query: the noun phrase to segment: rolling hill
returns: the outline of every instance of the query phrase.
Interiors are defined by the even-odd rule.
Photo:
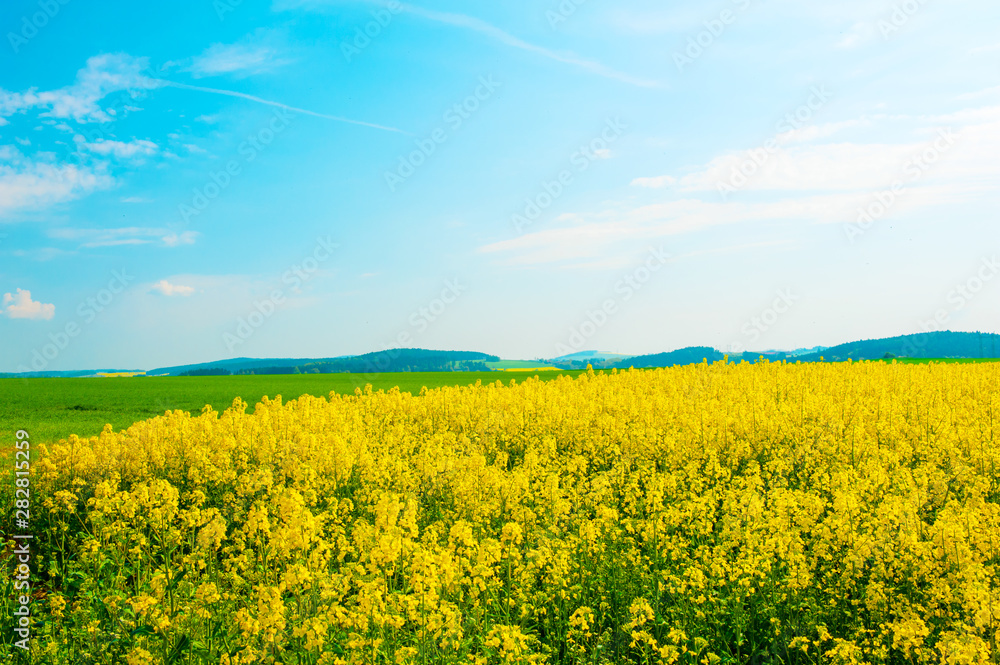
[[[497,356],[479,352],[414,349],[393,349],[360,355],[316,359],[304,358],[265,359],[239,358],[147,370],[146,376],[190,376],[252,374],[304,374],[469,371],[489,371],[509,366],[526,368],[549,365],[568,370],[585,368],[588,364],[597,369],[666,367],[722,360],[726,354],[712,347],[694,346],[655,354],[628,356],[590,351],[584,351],[549,360],[521,361],[503,361]],[[756,362],[761,356],[772,361],[834,362],[899,358],[928,359],[973,359],[1000,358],[1000,333],[940,331],[850,342],[836,346],[784,351],[748,352],[738,355],[729,354],[730,361]],[[135,372],[142,370],[81,370],[60,372],[0,373],[0,377],[90,377],[98,373]]]
[[[822,351],[803,355],[796,358],[805,362],[814,362],[823,359],[827,361],[872,360],[895,357],[918,358],[1000,358],[1000,335],[992,333],[939,331],[879,339],[857,341],[832,347]]]

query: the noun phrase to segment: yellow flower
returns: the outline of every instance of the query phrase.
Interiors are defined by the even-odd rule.
[[[113,632],[151,626],[165,637],[207,644],[227,628],[225,665],[270,662],[281,651],[298,649],[323,665],[395,660],[477,664],[563,662],[717,663],[729,649],[767,643],[795,658],[828,662],[980,663],[993,658],[1000,593],[995,567],[1000,518],[996,471],[1000,466],[1000,362],[970,365],[883,363],[772,363],[723,362],[665,369],[599,372],[424,390],[416,394],[367,388],[348,395],[263,399],[251,408],[240,399],[222,413],[172,411],[129,428],[37,447],[31,487],[63,553],[37,552],[53,569],[54,590],[76,588],[71,605],[56,592],[35,608],[41,625],[55,626],[43,647],[46,662],[69,662],[102,632],[96,618],[112,614]],[[718,643],[719,625],[740,645]],[[66,616],[82,629],[57,631]],[[129,660],[143,663],[148,654],[136,648]]]
[[[220,515],[216,514],[211,521],[198,532],[197,541],[199,547],[203,549],[217,549],[226,537],[226,521]]]
[[[148,651],[140,647],[136,647],[131,650],[127,656],[127,661],[128,665],[152,665],[155,661],[153,655]]]
[[[128,601],[136,615],[142,616],[146,614],[149,609],[158,603],[157,599],[146,594],[145,593]]]
[[[62,595],[53,593],[49,595],[47,598],[51,615],[56,618],[62,618],[64,615],[64,610],[66,606],[66,600]]]

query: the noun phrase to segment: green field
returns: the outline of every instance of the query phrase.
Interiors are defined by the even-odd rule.
[[[541,361],[513,360],[503,360],[495,362],[489,362],[485,363],[490,369],[497,370],[520,369],[532,369],[553,366]]]
[[[436,373],[356,374],[253,375],[209,377],[64,378],[0,379],[0,394],[5,395],[0,405],[0,449],[6,450],[12,445],[14,432],[20,429],[28,430],[33,443],[44,443],[65,438],[70,434],[85,436],[98,435],[106,423],[118,430],[140,421],[177,409],[197,413],[207,404],[221,412],[230,406],[237,396],[253,407],[264,395],[273,398],[280,394],[287,401],[303,395],[326,396],[331,392],[350,393],[370,382],[375,390],[399,387],[403,392],[419,393],[422,387],[432,388],[449,385],[470,385],[480,380],[484,383],[522,381],[534,375],[530,373],[465,372],[434,372]],[[550,380],[564,374],[575,376],[581,372],[548,371],[537,374],[542,380]]]

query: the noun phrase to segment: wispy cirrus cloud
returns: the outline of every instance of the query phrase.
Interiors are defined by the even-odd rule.
[[[929,172],[939,181],[951,183],[970,193],[992,183],[1000,174],[1000,166],[995,157],[1000,148],[1000,107],[965,109],[947,115],[907,118],[866,119],[806,127],[781,136],[778,147],[748,180],[744,189],[794,195],[799,192],[818,191],[862,192],[881,187],[898,178],[910,178],[906,173]],[[713,159],[706,165],[677,179],[677,190],[689,192],[716,190],[720,182],[729,182],[734,172],[748,161],[747,151],[730,151]],[[820,141],[843,129],[903,123],[907,121],[915,125],[910,140],[894,143],[844,139],[833,142]]]
[[[291,61],[279,59],[274,49],[266,47],[241,44],[216,44],[200,55],[194,58],[189,70],[195,78],[211,77],[228,74],[247,76],[273,70]]]
[[[761,202],[724,202],[690,197],[638,206],[621,204],[601,211],[567,214],[549,228],[533,233],[481,246],[477,252],[495,256],[500,264],[514,266],[543,266],[597,259],[632,252],[636,243],[646,243],[723,226],[763,224],[830,224],[852,219],[855,209],[870,199],[869,193],[848,193],[818,194]],[[907,211],[956,199],[952,192],[926,188],[917,191],[896,209]]]
[[[163,228],[139,227],[123,227],[103,229],[68,228],[51,229],[48,233],[49,237],[59,240],[80,242],[80,247],[87,248],[110,247],[117,246],[160,244],[167,247],[175,247],[183,245],[193,244],[198,236],[197,232],[187,231],[179,233]]]
[[[183,68],[197,78],[231,75],[239,78],[273,71],[293,62],[293,59],[285,55],[284,40],[278,31],[261,29],[239,41],[234,43],[214,43],[200,54],[185,62]]]
[[[33,88],[23,92],[12,92],[0,89],[0,125],[8,123],[7,118],[34,109],[41,109],[40,116],[71,120],[80,123],[107,122],[116,118],[117,111],[103,108],[100,102],[112,93],[126,91],[136,94],[164,87],[195,91],[231,97],[329,120],[358,125],[394,132],[407,133],[397,128],[331,114],[322,113],[285,104],[281,102],[233,90],[193,85],[161,78],[150,70],[147,59],[119,53],[98,55],[88,59],[85,67],[78,71],[75,84],[52,91],[38,91]],[[222,48],[213,54],[211,46],[202,60],[194,59],[189,67],[200,61],[197,71],[207,73],[211,71],[247,71],[263,66],[263,56],[248,47],[241,59],[237,52]],[[75,131],[63,123],[57,126],[70,132]],[[137,108],[126,105],[120,107],[123,112]],[[285,61],[270,59],[270,65]],[[108,145],[103,149],[114,150],[114,146]],[[132,141],[137,146],[143,146],[141,142]]]
[[[729,181],[734,170],[749,162],[747,151],[728,151],[687,173],[635,178],[631,183],[661,200],[637,205],[631,198],[602,210],[560,214],[548,227],[529,234],[480,246],[479,253],[496,256],[502,264],[528,266],[584,261],[626,250],[630,243],[692,233],[724,225],[773,224],[841,224],[855,221],[858,209],[869,204],[876,193],[898,181],[905,190],[891,210],[896,217],[937,206],[956,206],[989,197],[1000,174],[1000,166],[995,157],[1000,148],[1000,108],[975,108],[939,116],[879,119],[897,125],[906,120],[914,125],[911,140],[897,143],[853,141],[822,142],[834,133],[830,127],[868,131],[872,122],[851,120],[803,129],[784,137],[743,188],[754,196],[720,198],[717,192],[720,183]]]
[[[95,142],[87,142],[84,137],[79,135],[74,138],[78,149],[93,153],[98,155],[126,160],[150,156],[158,152],[159,148],[157,144],[148,140],[135,140],[127,142],[102,139]]]

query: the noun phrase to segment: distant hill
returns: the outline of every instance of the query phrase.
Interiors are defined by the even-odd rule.
[[[323,359],[239,359],[159,369],[148,373],[152,375],[211,376],[242,374],[272,375],[277,374],[304,374],[404,372],[455,371],[491,371],[484,363],[498,361],[499,357],[483,353],[460,351],[439,351],[420,349],[394,349],[357,356],[347,356]]]
[[[551,359],[550,362],[560,362],[578,360],[588,360],[592,359],[605,360],[611,358],[623,358],[628,356],[621,354],[616,354],[600,352],[595,350],[589,351],[582,351],[566,355]]]
[[[223,369],[232,374],[237,374],[244,370],[253,370],[263,368],[281,367],[291,369],[297,366],[310,363],[336,360],[340,358],[314,359],[305,358],[295,359],[266,359],[236,358],[225,360],[153,369],[146,372],[148,376],[171,375],[183,375],[208,369]]]
[[[897,358],[1000,358],[1000,334],[941,331],[881,339],[856,341],[832,347],[818,347],[788,351],[745,352],[739,355],[729,354],[730,361],[744,360],[756,363],[762,355],[768,361],[841,362],[849,360],[875,360]],[[617,362],[610,366],[621,368],[634,367],[638,368],[661,367],[701,363],[706,357],[710,363],[723,359],[724,353],[710,347],[691,347],[665,353],[631,357]]]
[[[501,359],[497,356],[478,352],[456,351],[435,351],[420,349],[393,349],[346,358],[306,364],[300,367],[302,373],[338,373],[342,372],[357,373],[454,371],[491,371],[485,362],[497,362]]]
[[[800,356],[796,359],[805,362],[815,362],[822,358],[827,361],[872,360],[895,357],[920,358],[1000,358],[1000,335],[992,333],[940,331],[880,339],[856,341],[828,348],[823,351]]]
[[[671,367],[677,365],[686,365],[700,363],[707,359],[710,364],[724,358],[724,353],[710,347],[688,347],[674,351],[656,354],[631,357],[617,362],[612,366],[623,369],[631,367],[640,368]]]
[[[588,365],[598,369],[608,368],[613,367],[616,362],[628,357],[628,356],[620,354],[612,354],[595,351],[582,351],[549,360],[547,362],[562,369],[584,369]]]
[[[772,355],[781,355],[787,357],[799,357],[805,355],[822,352],[831,347],[819,346],[814,346],[816,347],[797,349],[788,351],[778,350],[771,350],[760,352],[761,355],[769,356]]]
[[[476,352],[415,349],[394,349],[361,355],[316,359],[263,359],[239,358],[149,370],[146,376],[204,376],[240,374],[367,373],[465,371],[491,371],[490,363],[500,363],[499,356]],[[787,351],[746,352],[728,355],[731,362],[757,362],[762,356],[769,361],[836,362],[851,360],[873,360],[897,358],[917,358],[968,359],[1000,358],[1000,334],[993,333],[940,331],[880,339],[856,341],[832,347],[817,347]],[[662,353],[630,357],[593,351],[582,351],[546,361],[538,359],[539,366],[550,365],[563,369],[582,369],[589,365],[597,369],[667,367],[723,360],[724,353],[714,348],[701,346],[685,348]],[[12,378],[55,377],[90,377],[102,373],[110,374],[142,371],[105,369],[60,372],[0,373],[0,377]],[[517,363],[512,366],[529,366],[537,361]]]

